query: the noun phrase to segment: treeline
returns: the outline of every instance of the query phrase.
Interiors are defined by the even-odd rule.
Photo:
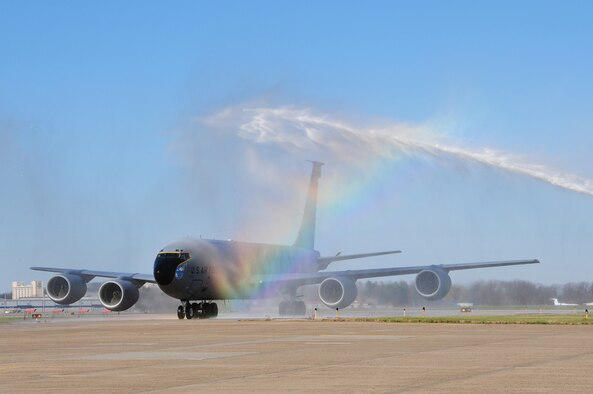
[[[357,282],[358,292],[357,302],[382,306],[396,306],[400,307],[434,305],[450,306],[459,303],[472,303],[477,306],[532,305],[552,305],[551,298],[556,298],[565,303],[583,304],[593,302],[593,282],[572,282],[564,284],[545,285],[522,280],[504,281],[496,280],[478,281],[463,285],[457,284],[453,285],[448,295],[440,301],[427,301],[416,293],[413,281],[382,282],[369,280],[364,282]],[[160,291],[156,285],[147,284],[140,289],[140,298],[132,310],[153,312],[175,310],[180,301],[169,297]],[[317,286],[310,285],[301,287],[300,293],[304,295],[304,300],[310,303],[319,303],[317,293]],[[87,296],[95,297],[100,283],[89,283],[89,290]],[[13,294],[6,292],[6,297],[9,301]],[[0,302],[5,294],[0,293]]]
[[[580,304],[593,302],[593,282],[573,282],[560,285],[545,285],[522,280],[505,281],[495,280],[479,281],[464,285],[453,285],[448,295],[441,300],[430,302],[421,297],[417,293],[413,282],[400,281],[394,282],[365,281],[358,284],[359,295],[358,300],[362,302],[378,305],[401,306],[421,306],[430,303],[434,305],[448,305],[467,302],[475,305],[490,306],[513,305],[548,305],[552,304],[551,298],[557,298],[562,302]]]

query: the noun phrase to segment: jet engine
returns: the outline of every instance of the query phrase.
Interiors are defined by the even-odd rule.
[[[101,304],[107,309],[114,311],[122,311],[126,310],[135,304],[139,298],[139,289],[133,282],[117,279],[115,280],[105,282],[100,286],[98,294]]]
[[[81,277],[77,275],[67,274],[61,274],[53,277],[48,280],[46,288],[48,297],[57,304],[71,304],[76,302],[82,298],[87,292],[87,285],[85,280]]]
[[[429,300],[437,300],[441,299],[447,295],[451,287],[451,279],[447,272],[441,268],[437,267],[432,267],[418,273],[415,280],[415,287],[417,292],[423,297]]]
[[[348,306],[356,299],[357,293],[357,288],[354,281],[349,278],[342,278],[340,277],[334,278],[329,277],[322,281],[319,287],[318,293],[321,300],[325,305],[331,308],[344,308]]]

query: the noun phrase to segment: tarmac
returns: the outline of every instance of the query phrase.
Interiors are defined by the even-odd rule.
[[[127,317],[56,319],[0,323],[0,393],[59,392],[160,392],[362,392],[591,392],[593,385],[593,334],[591,326],[376,323],[333,321],[268,319],[254,320],[219,319],[186,321],[170,315],[140,315]]]

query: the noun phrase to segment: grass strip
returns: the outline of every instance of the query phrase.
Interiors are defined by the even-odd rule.
[[[367,322],[406,323],[428,323],[451,324],[537,324],[560,325],[584,325],[593,324],[593,317],[585,318],[585,314],[573,315],[535,314],[528,314],[526,315],[488,316],[453,316],[431,317],[381,317],[359,318],[340,318],[338,321]],[[336,319],[323,319],[327,321],[337,321]]]

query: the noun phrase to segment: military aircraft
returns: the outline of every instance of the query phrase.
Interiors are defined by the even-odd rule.
[[[418,266],[331,271],[325,271],[332,262],[399,253],[399,250],[347,255],[323,256],[314,248],[318,186],[323,163],[314,161],[300,230],[293,245],[275,245],[211,239],[182,239],[170,243],[159,251],[153,264],[153,275],[65,268],[31,267],[32,270],[59,273],[48,280],[46,288],[48,297],[58,304],[73,304],[86,294],[88,282],[97,277],[110,278],[99,287],[98,298],[105,308],[114,311],[122,311],[132,307],[139,299],[139,288],[146,283],[157,283],[163,292],[181,302],[177,310],[178,319],[209,318],[218,316],[217,300],[250,299],[282,294],[284,300],[279,303],[279,315],[306,315],[306,304],[296,295],[299,286],[317,284],[319,300],[331,309],[341,309],[350,305],[357,297],[356,281],[360,279],[410,274],[416,274],[415,283],[416,291],[427,300],[437,300],[446,296],[451,287],[450,271],[491,267],[539,263],[537,259],[454,264],[439,264]]]

